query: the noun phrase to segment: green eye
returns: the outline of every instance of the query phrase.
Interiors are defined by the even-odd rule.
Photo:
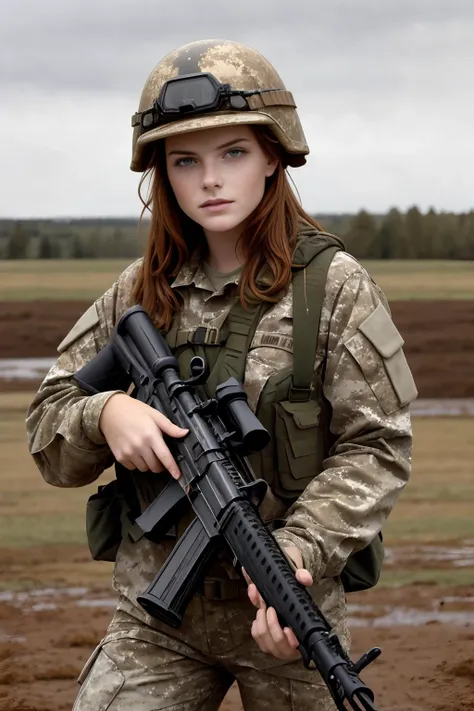
[[[237,157],[241,155],[245,152],[243,149],[237,148],[232,148],[234,149],[230,149],[227,153],[227,155],[231,155],[233,157]]]
[[[176,166],[181,167],[185,167],[189,165],[193,162],[193,159],[188,157],[186,158],[182,158],[177,160],[175,164]]]

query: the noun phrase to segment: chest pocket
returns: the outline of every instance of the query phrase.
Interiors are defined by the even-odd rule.
[[[320,438],[319,426],[320,422],[321,407],[314,399],[307,402],[292,402],[288,400],[275,404],[275,435],[276,451],[280,476],[280,484],[288,492],[299,492],[319,471],[319,466],[322,462],[322,453],[318,445]]]
[[[251,456],[250,461],[256,475],[265,479],[269,484],[276,495],[290,502],[297,499],[307,486],[321,471],[323,461],[327,454],[328,441],[327,430],[327,418],[324,405],[320,401],[321,387],[319,381],[311,392],[312,397],[305,401],[293,401],[287,398],[291,395],[292,373],[292,365],[270,377],[261,392],[256,413],[261,422],[271,434],[271,442],[264,450]]]

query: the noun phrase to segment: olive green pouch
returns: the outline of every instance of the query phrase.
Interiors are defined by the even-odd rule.
[[[384,558],[384,550],[382,533],[379,533],[368,546],[361,550],[350,555],[344,568],[341,573],[341,581],[346,592],[356,592],[368,589],[375,586],[379,579]]]
[[[122,524],[121,520],[123,499],[119,492],[117,479],[99,487],[97,493],[89,498],[86,508],[86,531],[89,548],[93,559],[111,562],[115,561],[117,551],[122,539]]]

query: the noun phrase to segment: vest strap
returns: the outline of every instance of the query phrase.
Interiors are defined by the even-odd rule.
[[[229,312],[225,325],[227,336],[225,347],[221,349],[209,376],[206,387],[208,393],[215,393],[216,387],[228,377],[234,377],[241,382],[244,382],[246,358],[258,324],[269,305],[265,302],[259,302],[248,309],[244,309],[240,301],[236,301]]]
[[[316,257],[312,259],[306,267],[296,272],[293,278],[293,369],[292,384],[289,389],[289,401],[294,402],[303,402],[311,400],[313,390],[314,364],[318,338],[321,312],[326,289],[327,273],[333,257],[340,248],[335,245],[327,248]]]

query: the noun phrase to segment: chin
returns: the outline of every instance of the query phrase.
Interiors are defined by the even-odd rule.
[[[230,231],[234,229],[239,226],[243,222],[245,218],[242,219],[230,218],[227,216],[218,216],[216,215],[209,219],[203,220],[200,223],[203,229],[207,230],[211,232],[225,232]]]

